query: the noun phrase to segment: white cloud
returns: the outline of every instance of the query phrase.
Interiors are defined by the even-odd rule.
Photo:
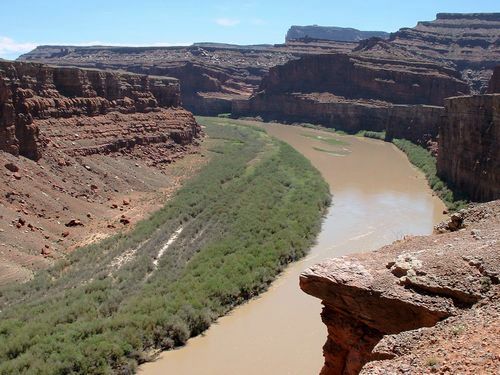
[[[240,22],[240,20],[228,18],[219,18],[215,20],[215,23],[219,25],[219,26],[230,27],[238,25]]]
[[[31,43],[19,43],[8,37],[0,36],[0,57],[4,57],[9,58],[16,57],[21,54],[29,51],[35,48],[37,44]]]

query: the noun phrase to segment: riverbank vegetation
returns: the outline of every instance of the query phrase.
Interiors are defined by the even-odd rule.
[[[330,201],[328,186],[307,160],[288,145],[269,137],[264,131],[238,125],[230,119],[198,118],[208,135],[203,152],[211,154],[209,163],[194,177],[187,182],[163,208],[138,224],[132,231],[77,250],[51,268],[38,274],[28,283],[0,290],[0,374],[30,373],[65,374],[130,373],[138,363],[148,360],[152,352],[184,344],[189,337],[201,333],[218,317],[228,312],[231,308],[263,291],[286,264],[303,256],[311,246],[320,228],[321,218]]]

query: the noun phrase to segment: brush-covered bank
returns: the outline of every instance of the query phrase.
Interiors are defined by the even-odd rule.
[[[286,264],[304,255],[312,244],[320,228],[321,218],[330,201],[328,186],[307,160],[287,144],[270,138],[264,131],[234,125],[231,120],[198,118],[210,138],[204,146],[211,159],[194,178],[190,179],[163,208],[139,224],[129,234],[119,234],[102,242],[77,250],[54,267],[39,274],[29,283],[0,290],[0,373],[89,374],[133,372],[138,363],[148,360],[153,351],[183,345],[189,337],[200,334],[219,316],[265,289]]]

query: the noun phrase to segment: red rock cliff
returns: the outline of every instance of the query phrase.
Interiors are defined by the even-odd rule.
[[[137,142],[158,140],[173,130],[184,133],[187,138],[183,141],[189,142],[199,133],[199,128],[190,114],[180,108],[180,96],[178,80],[165,77],[160,78],[142,75],[128,74],[71,68],[51,67],[40,64],[12,62],[0,62],[0,149],[16,155],[22,155],[35,160],[40,158],[44,146],[40,136],[40,126],[47,126],[47,122],[51,119],[103,116],[112,112],[118,112],[123,114],[156,112],[157,131],[147,137],[148,129],[132,131],[127,129],[127,122],[122,120],[122,130],[131,138],[135,137]],[[167,115],[162,108],[171,108]],[[102,143],[104,139],[98,139],[96,143]],[[172,120],[175,125],[172,129]],[[114,137],[108,133],[108,137]]]
[[[444,373],[498,373],[500,369],[498,360],[500,339],[500,292],[499,285],[500,253],[500,201],[494,201],[463,212],[446,228],[462,230],[429,236],[407,238],[374,252],[328,260],[305,271],[300,277],[300,286],[305,292],[323,300],[322,318],[328,329],[327,341],[323,348],[325,360],[321,375],[356,374],[418,374],[435,372]]]
[[[456,71],[434,64],[407,61],[369,58],[339,54],[327,54],[325,55],[305,56],[298,60],[294,60],[282,65],[271,68],[267,76],[263,80],[259,89],[267,94],[298,92],[304,93],[321,92],[327,92],[350,99],[373,99],[386,101],[397,104],[420,104],[443,105],[444,98],[462,93],[466,95],[469,91],[468,86],[462,81]]]
[[[440,128],[439,137],[439,150],[437,162],[438,175],[456,190],[463,193],[474,201],[486,201],[500,198],[500,94],[482,95],[450,98],[446,100],[445,111],[445,116]]]
[[[492,77],[489,83],[488,92],[489,93],[500,93],[500,66],[497,66],[494,70]]]
[[[259,92],[247,101],[233,101],[233,113],[238,116],[253,116],[258,115],[267,120],[278,120],[288,122],[311,122],[350,132],[356,132],[363,129],[378,131],[386,130],[389,137],[405,138],[417,143],[424,144],[430,138],[436,138],[438,131],[438,126],[443,110],[442,106],[446,97],[468,92],[469,88],[459,77],[456,71],[436,64],[395,60],[368,58],[338,54],[329,54],[304,57],[271,69],[268,76],[263,79]]]

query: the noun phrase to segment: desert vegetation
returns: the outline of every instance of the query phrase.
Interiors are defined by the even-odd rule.
[[[263,291],[288,263],[303,256],[312,244],[319,229],[322,215],[330,201],[328,186],[307,160],[286,144],[271,138],[262,130],[236,125],[229,119],[199,118],[209,138],[204,145],[206,153],[210,153],[210,160],[195,177],[189,180],[163,208],[138,224],[133,231],[116,235],[101,242],[77,250],[51,268],[40,273],[27,284],[0,289],[0,374],[31,373],[67,374],[72,373],[130,373],[140,363],[149,359],[155,352],[184,344],[188,338],[205,330],[213,321],[236,305]]]

